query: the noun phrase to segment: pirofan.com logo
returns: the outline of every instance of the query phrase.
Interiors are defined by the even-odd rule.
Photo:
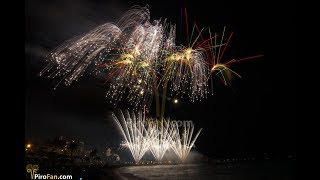
[[[39,171],[39,166],[37,165],[28,164],[26,167],[27,173],[30,173],[31,179],[72,179],[72,175],[61,175],[45,174],[37,174],[38,169]]]

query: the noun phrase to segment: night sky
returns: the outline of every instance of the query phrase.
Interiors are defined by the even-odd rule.
[[[69,87],[59,86],[55,91],[53,82],[37,75],[45,65],[44,56],[64,41],[87,32],[93,28],[106,22],[114,21],[133,5],[150,5],[151,21],[163,17],[169,21],[177,24],[177,37],[179,43],[185,43],[185,34],[180,25],[181,21],[180,9],[187,6],[190,22],[196,21],[199,26],[215,28],[220,33],[225,25],[227,30],[235,32],[233,38],[226,53],[225,60],[261,54],[265,57],[236,64],[231,68],[241,75],[243,79],[235,78],[231,86],[225,86],[217,79],[215,83],[214,95],[199,102],[192,103],[187,99],[179,99],[179,104],[167,103],[167,112],[170,117],[179,120],[193,120],[197,128],[204,128],[196,143],[196,149],[202,153],[211,156],[218,153],[233,152],[273,152],[296,153],[296,76],[295,72],[296,48],[295,6],[294,2],[283,3],[268,1],[247,2],[213,1],[211,5],[202,0],[190,2],[180,1],[173,3],[169,1],[140,1],[136,3],[116,1],[59,0],[55,1],[27,0],[25,6],[25,31],[26,35],[25,44],[25,75],[26,85],[25,108],[25,131],[27,139],[42,140],[62,135],[66,137],[82,140],[90,146],[95,146],[102,148],[107,144],[117,145],[121,139],[120,134],[110,116],[112,109],[105,97],[105,90],[94,77],[87,75]]]

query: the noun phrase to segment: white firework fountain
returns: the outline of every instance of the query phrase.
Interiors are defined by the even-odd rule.
[[[113,118],[120,129],[121,133],[124,138],[124,142],[123,145],[129,149],[132,155],[135,162],[138,163],[147,151],[149,150],[158,162],[162,162],[161,161],[165,154],[171,148],[183,163],[185,161],[192,148],[202,129],[201,128],[193,138],[194,127],[193,123],[182,123],[182,134],[180,134],[178,123],[169,119],[156,120],[151,118],[146,120],[145,114],[139,113],[135,114],[126,110],[124,111],[120,111],[120,115],[117,116],[113,113]]]
[[[169,150],[171,146],[172,137],[170,137],[174,134],[174,130],[170,124],[170,120],[161,119],[163,120],[158,120],[148,121],[149,127],[149,131],[154,133],[150,133],[151,135],[150,137],[149,135],[150,142],[149,140],[150,144],[149,148],[151,152],[157,161],[160,162],[162,159],[167,150]]]
[[[146,118],[140,113],[136,115],[134,114],[136,113],[131,113],[131,114],[127,111],[120,111],[120,116],[117,117],[117,116],[113,114],[113,117],[119,128],[125,140],[125,142],[123,145],[129,149],[136,163],[138,163],[143,156],[149,148],[150,142],[149,144],[150,139],[148,137],[148,132],[145,126]]]
[[[175,128],[174,134],[172,138],[171,145],[171,147],[175,153],[180,159],[183,163],[185,161],[190,151],[199,135],[202,130],[202,128],[198,131],[196,135],[193,138],[194,126],[192,123],[189,123],[183,124],[182,130],[183,129],[182,133],[180,136],[179,128],[177,123],[172,124]]]

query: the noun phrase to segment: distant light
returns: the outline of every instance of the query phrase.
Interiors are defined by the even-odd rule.
[[[140,92],[141,95],[145,93],[144,92],[143,90],[141,91]]]
[[[174,99],[174,103],[177,104],[178,103],[178,99]]]
[[[27,144],[27,148],[31,148],[31,144]]]
[[[142,81],[141,79],[138,79],[138,80],[139,85]]]

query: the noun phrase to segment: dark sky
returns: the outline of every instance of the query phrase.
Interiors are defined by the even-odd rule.
[[[54,92],[54,84],[49,80],[37,75],[44,65],[44,56],[57,45],[68,39],[86,32],[99,25],[106,22],[114,21],[134,4],[142,5],[149,4],[151,13],[151,19],[158,19],[165,16],[169,21],[177,24],[179,35],[181,18],[180,13],[182,7],[187,7],[190,21],[196,21],[198,25],[222,30],[225,24],[229,31],[234,31],[234,36],[226,53],[227,57],[241,58],[262,53],[266,57],[237,64],[231,68],[242,75],[242,79],[236,78],[233,82],[231,87],[227,87],[216,80],[214,95],[200,102],[192,103],[185,99],[181,99],[178,105],[168,104],[168,114],[173,118],[180,120],[193,120],[198,128],[204,128],[196,143],[198,151],[211,156],[216,153],[233,152],[296,152],[296,69],[295,65],[296,57],[296,44],[295,5],[292,1],[284,2],[263,1],[251,2],[212,1],[212,5],[200,0],[190,2],[180,1],[173,3],[169,1],[142,1],[135,3],[116,1],[59,0],[55,1],[29,0],[25,2],[26,37],[25,42],[25,54],[26,68],[25,72],[26,86],[26,96],[25,123],[26,137],[40,140],[61,135],[82,140],[92,146],[102,147],[108,143],[118,144],[120,136],[112,120],[109,116],[111,108],[106,99],[104,90],[93,77],[88,75],[72,85],[67,87],[61,86]],[[184,42],[183,33],[177,37],[180,42]]]

